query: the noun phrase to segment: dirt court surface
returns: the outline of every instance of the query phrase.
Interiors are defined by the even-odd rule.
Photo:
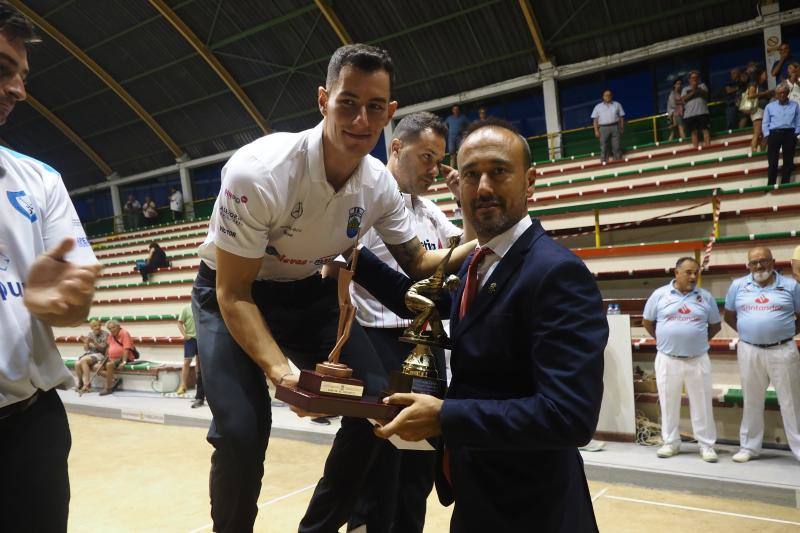
[[[71,499],[69,530],[73,532],[190,532],[211,531],[208,494],[208,476],[211,447],[205,440],[205,430],[70,414],[73,443],[70,459]],[[601,532],[649,532],[700,531],[704,533],[767,532],[800,531],[800,510],[768,504],[594,482],[589,483]],[[255,530],[261,532],[289,533],[296,530],[320,475],[329,446],[275,438],[269,444]],[[425,532],[447,532],[451,509],[442,507],[433,492],[429,498]]]

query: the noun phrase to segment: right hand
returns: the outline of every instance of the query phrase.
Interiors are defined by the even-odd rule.
[[[596,138],[598,139],[600,138],[600,134],[599,130],[595,130],[595,132],[594,133]]]

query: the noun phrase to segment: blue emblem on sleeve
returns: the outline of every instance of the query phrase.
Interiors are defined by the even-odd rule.
[[[365,213],[365,209],[358,207],[354,207],[349,210],[346,232],[347,237],[350,238],[356,237],[358,235],[362,220],[363,214]]]
[[[31,223],[36,222],[37,218],[33,202],[25,191],[15,191],[17,192],[8,191],[7,194],[8,199],[12,207],[28,219]]]

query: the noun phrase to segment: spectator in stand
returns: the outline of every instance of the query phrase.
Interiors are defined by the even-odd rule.
[[[602,94],[602,101],[595,106],[591,115],[593,122],[595,136],[600,142],[601,161],[604,163],[608,161],[608,145],[611,144],[611,150],[614,160],[620,160],[622,156],[621,143],[621,139],[624,129],[624,119],[625,113],[621,105],[617,102],[613,100],[613,92],[609,89],[605,89]]]
[[[791,261],[791,265],[793,276],[796,281],[800,282],[800,246],[797,246],[794,250],[793,255]]]
[[[796,102],[788,100],[789,86],[785,83],[781,83],[775,90],[775,99],[765,107],[762,125],[762,132],[768,146],[768,185],[773,186],[777,180],[779,152],[783,152],[783,162],[781,176],[781,184],[786,184],[790,182],[794,166],[794,160],[797,137],[800,133],[800,107]]]
[[[165,268],[170,266],[166,254],[157,242],[151,242],[149,245],[149,253],[147,261],[142,265],[137,267],[142,277],[142,281],[145,282],[149,281],[149,275],[157,271],[158,268]]]
[[[670,127],[669,141],[673,140],[676,130],[681,140],[685,137],[684,122],[683,124],[684,103],[681,95],[682,83],[682,79],[678,78],[673,82],[672,87],[667,100],[667,111]]]
[[[783,42],[779,47],[779,52],[780,56],[778,60],[773,63],[771,71],[772,76],[775,77],[777,84],[788,78],[788,67],[792,62],[796,62],[797,60],[791,56],[791,51],[790,46],[787,42]]]
[[[140,224],[139,219],[142,209],[141,203],[132,195],[129,195],[127,200],[123,207],[123,211],[125,216],[125,225],[126,229],[133,229],[138,228],[139,224]]]
[[[486,108],[484,106],[480,106],[478,109],[478,120],[485,120],[488,116]]]
[[[106,386],[99,394],[102,396],[112,394],[114,390],[118,387],[120,380],[115,378],[115,371],[123,368],[126,363],[135,361],[135,345],[128,331],[122,328],[117,320],[109,320],[106,325],[109,332],[107,353],[108,357],[105,367],[105,372]]]
[[[774,261],[770,248],[759,246],[750,250],[747,257],[750,274],[733,281],[725,299],[725,322],[738,332],[737,356],[741,379],[743,399],[743,415],[740,431],[740,451],[733,456],[733,461],[743,463],[759,456],[763,442],[765,395],[771,381],[777,394],[787,443],[795,457],[800,461],[800,356],[794,339],[800,324],[800,286],[792,277],[785,277],[774,271]]]
[[[146,196],[144,203],[142,207],[142,211],[145,221],[145,225],[151,225],[155,224],[158,218],[158,213],[157,208],[155,203],[150,196]]]
[[[448,126],[447,150],[450,155],[450,163],[453,167],[457,167],[457,152],[461,142],[463,134],[471,122],[465,116],[461,114],[461,110],[459,105],[454,105],[451,110],[451,115],[446,118],[444,123]]]
[[[712,402],[713,395],[711,373],[711,364],[708,354],[709,340],[721,330],[721,319],[716,301],[709,292],[696,286],[700,266],[692,257],[682,257],[676,263],[674,281],[653,291],[644,308],[642,324],[649,334],[657,340],[657,353],[655,361],[655,368],[662,419],[662,434],[663,444],[657,452],[658,457],[667,458],[679,454],[681,442],[679,428],[681,401],[681,391],[684,385],[690,402],[690,411],[694,435],[699,444],[702,459],[707,462],[716,462],[718,458],[714,448],[716,440],[716,427],[713,419]]]
[[[691,71],[688,76],[688,86],[683,89],[681,95],[684,102],[684,123],[687,131],[691,136],[693,146],[698,148],[699,142],[698,130],[702,130],[703,136],[703,146],[707,148],[710,144],[710,117],[707,102],[709,94],[707,86],[700,81],[700,73],[697,71]]]
[[[768,88],[767,81],[767,74],[766,70],[758,68],[753,74],[751,79],[748,84],[747,92],[742,96],[743,100],[740,105],[740,109],[745,108],[749,109],[749,113],[753,128],[753,136],[751,142],[751,152],[757,152],[762,144],[762,129],[761,127],[764,114],[764,110],[773,92]]]
[[[90,323],[90,331],[88,335],[83,337],[84,343],[84,353],[79,358],[75,366],[76,375],[78,379],[77,390],[81,392],[89,392],[91,389],[91,373],[95,368],[105,357],[108,346],[108,341],[109,333],[102,329],[102,323],[98,320],[92,320]]]
[[[747,90],[746,76],[744,72],[737,67],[730,70],[730,79],[723,89],[721,93],[722,98],[725,102],[726,120],[726,129],[744,128],[748,117],[739,110],[739,106],[741,95]]]
[[[800,76],[800,63],[792,62],[788,68],[788,78],[784,82],[789,88],[789,100],[796,102],[800,105],[800,83],[798,83]]]
[[[183,198],[181,191],[172,186],[170,197],[170,208],[172,216],[173,221],[175,221],[183,218],[184,213]]]
[[[195,398],[192,404],[192,408],[196,408],[204,405],[204,395],[203,391],[199,360],[199,356],[194,318],[192,313],[191,304],[187,304],[179,313],[177,324],[184,340],[184,355],[183,366],[181,374],[181,382],[177,391],[178,394],[185,394],[191,370],[191,363],[193,358],[197,356],[196,369],[196,393]]]

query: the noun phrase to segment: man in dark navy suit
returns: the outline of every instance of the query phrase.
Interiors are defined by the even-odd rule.
[[[385,401],[408,406],[392,421],[375,431],[382,438],[395,434],[410,441],[441,435],[444,442],[436,488],[443,505],[455,502],[450,531],[504,531],[585,532],[598,530],[578,447],[590,441],[598,420],[603,390],[603,354],[609,332],[595,280],[580,259],[548,237],[538,221],[532,221],[526,210],[534,179],[527,142],[507,123],[491,119],[473,124],[459,151],[462,209],[477,231],[479,246],[461,270],[462,283],[451,305],[452,381],[445,400],[421,394],[394,394]],[[356,279],[393,308],[402,308],[400,294],[410,281],[370,283],[368,252],[358,267],[366,272]]]

